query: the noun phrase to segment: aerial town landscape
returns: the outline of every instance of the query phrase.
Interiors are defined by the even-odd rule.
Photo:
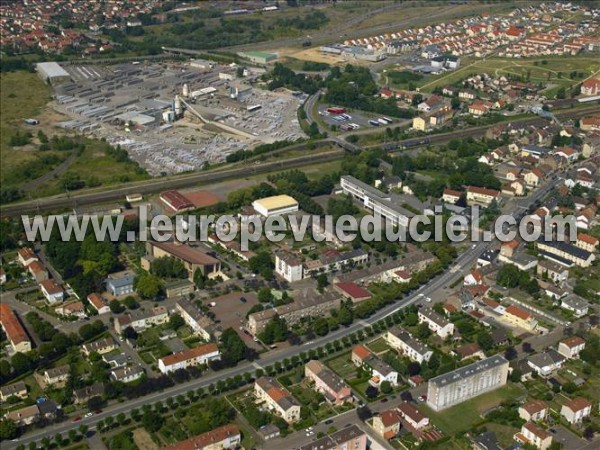
[[[436,0],[206,0],[0,0],[0,447],[4,449],[277,450],[455,449],[594,450],[600,446],[600,1]],[[191,231],[206,216],[230,218],[227,226],[213,219],[203,239],[182,239],[173,229]],[[265,232],[250,239],[223,235],[250,223]],[[100,218],[119,228],[113,235],[83,225]],[[362,223],[350,240],[338,224],[352,218]],[[439,225],[445,236],[419,239],[414,235]],[[64,231],[67,218],[84,230],[78,236]],[[30,236],[44,221],[58,226]],[[569,216],[568,233],[553,220]],[[412,229],[402,240],[388,237]],[[367,238],[379,229],[384,239]],[[371,217],[373,230],[361,228]]]

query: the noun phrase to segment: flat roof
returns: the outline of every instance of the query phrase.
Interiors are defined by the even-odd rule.
[[[36,69],[39,71],[43,71],[47,76],[51,78],[58,77],[70,77],[70,74],[65,70],[56,62],[42,62],[36,64]]]
[[[283,208],[288,207],[298,206],[298,202],[292,197],[288,195],[279,195],[256,200],[252,204],[257,204],[268,210],[279,209]]]
[[[273,57],[277,57],[277,54],[275,53],[260,51],[248,51],[244,52],[241,52],[241,56],[242,55],[257,57],[266,57],[264,58]]]
[[[441,386],[456,382],[456,381],[470,377],[476,374],[504,364],[508,364],[508,361],[502,355],[495,355],[488,358],[468,365],[460,368],[448,373],[441,375],[429,380],[429,384]]]

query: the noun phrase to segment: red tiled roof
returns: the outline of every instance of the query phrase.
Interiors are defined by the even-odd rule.
[[[580,411],[586,408],[591,406],[591,403],[586,399],[582,397],[578,397],[563,405],[567,407],[572,410],[570,411],[576,412]]]
[[[526,411],[531,415],[535,414],[548,408],[548,404],[544,401],[540,400],[534,400],[523,405],[522,408]]]
[[[217,344],[213,343],[209,343],[192,349],[186,350],[182,352],[173,354],[162,358],[163,364],[166,366],[170,366],[183,361],[189,360],[195,358],[218,351]]]
[[[170,191],[166,191],[160,194],[160,197],[163,202],[167,203],[173,207],[177,211],[184,209],[194,208],[194,205],[189,199],[179,192],[174,190]]]
[[[496,190],[492,189],[485,188],[473,186],[469,186],[468,188],[468,192],[494,197],[498,197],[500,194],[500,192]]]
[[[9,306],[5,304],[0,304],[0,322],[7,336],[13,344],[18,344],[24,342],[31,342],[22,324]]]
[[[514,316],[518,317],[523,320],[529,320],[534,317],[530,313],[519,307],[514,305],[511,305],[506,308],[506,313],[510,314]]]
[[[184,441],[178,442],[172,445],[163,447],[162,450],[190,450],[203,449],[212,446],[216,446],[215,444],[219,443],[232,436],[240,435],[240,430],[235,424],[229,424],[191,438]]]
[[[572,336],[560,342],[566,345],[570,348],[572,348],[586,343],[586,341],[582,338],[578,336]]]
[[[358,345],[353,348],[353,354],[357,355],[359,358],[363,360],[371,355],[371,352],[365,347],[361,345]]]
[[[592,236],[588,235],[584,233],[580,233],[577,235],[577,239],[587,244],[593,245],[597,245],[599,241],[598,239]]]
[[[63,292],[63,291],[62,287],[58,285],[55,281],[51,279],[47,279],[40,282],[40,286],[44,287],[43,288],[49,295],[56,294]]]
[[[97,310],[107,305],[107,303],[100,295],[96,293],[91,293],[93,294],[89,294],[87,298],[88,300]]]
[[[336,283],[335,286],[337,289],[342,291],[350,296],[350,297],[355,299],[370,298],[371,294],[367,290],[353,282],[345,282],[341,283]]]
[[[380,417],[382,424],[386,427],[388,427],[400,422],[400,416],[398,412],[393,410],[387,410],[380,413]]]

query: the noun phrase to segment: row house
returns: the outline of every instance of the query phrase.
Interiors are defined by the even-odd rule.
[[[160,325],[167,322],[169,319],[168,310],[163,306],[156,306],[147,310],[143,309],[135,310],[117,317],[114,322],[115,329],[120,335],[129,326],[137,332],[141,332],[152,326]]]
[[[418,315],[419,323],[426,323],[431,331],[435,333],[444,340],[454,334],[454,324],[430,308],[426,307],[419,310]]]
[[[318,360],[310,360],[305,366],[305,377],[309,380],[314,383],[314,388],[324,396],[328,402],[336,405],[340,405],[346,402],[353,402],[353,397],[352,390],[341,377],[328,368]]]
[[[91,353],[97,353],[101,355],[109,352],[114,350],[118,348],[118,344],[117,344],[112,337],[107,337],[90,343],[84,344],[81,349],[82,352],[85,356],[89,357]]]
[[[301,406],[293,396],[286,390],[280,384],[275,378],[264,376],[257,379],[254,386],[254,393],[257,401],[263,403],[272,411],[288,423],[293,423],[300,420]]]
[[[167,356],[159,359],[158,366],[161,373],[166,374],[181,369],[185,369],[196,366],[205,365],[214,360],[220,360],[221,354],[216,344],[212,343],[208,343],[203,345]]]
[[[353,348],[351,357],[353,364],[357,367],[361,367],[372,375],[368,383],[375,387],[379,387],[383,381],[387,381],[393,386],[397,386],[398,382],[398,372],[396,371],[361,344]]]
[[[393,348],[404,356],[408,357],[412,361],[418,362],[420,364],[429,360],[433,354],[432,350],[416,339],[405,330],[399,327],[395,326],[389,330],[385,336],[387,343]]]

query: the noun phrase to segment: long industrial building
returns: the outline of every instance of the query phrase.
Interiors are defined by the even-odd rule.
[[[40,77],[45,81],[49,82],[54,85],[62,82],[66,82],[71,80],[71,75],[65,70],[56,62],[42,62],[36,64],[36,69]]]
[[[371,210],[374,214],[378,214],[390,221],[393,226],[397,226],[408,227],[409,219],[415,216],[415,214],[399,205],[394,202],[392,195],[385,193],[359,180],[352,176],[346,175],[341,177],[340,184],[344,193],[350,195],[356,199],[361,201],[366,209]]]
[[[486,359],[460,368],[429,380],[427,396],[427,404],[436,411],[440,411],[461,403],[482,394],[496,389],[505,385],[507,381],[509,362],[502,355],[495,355]]]

